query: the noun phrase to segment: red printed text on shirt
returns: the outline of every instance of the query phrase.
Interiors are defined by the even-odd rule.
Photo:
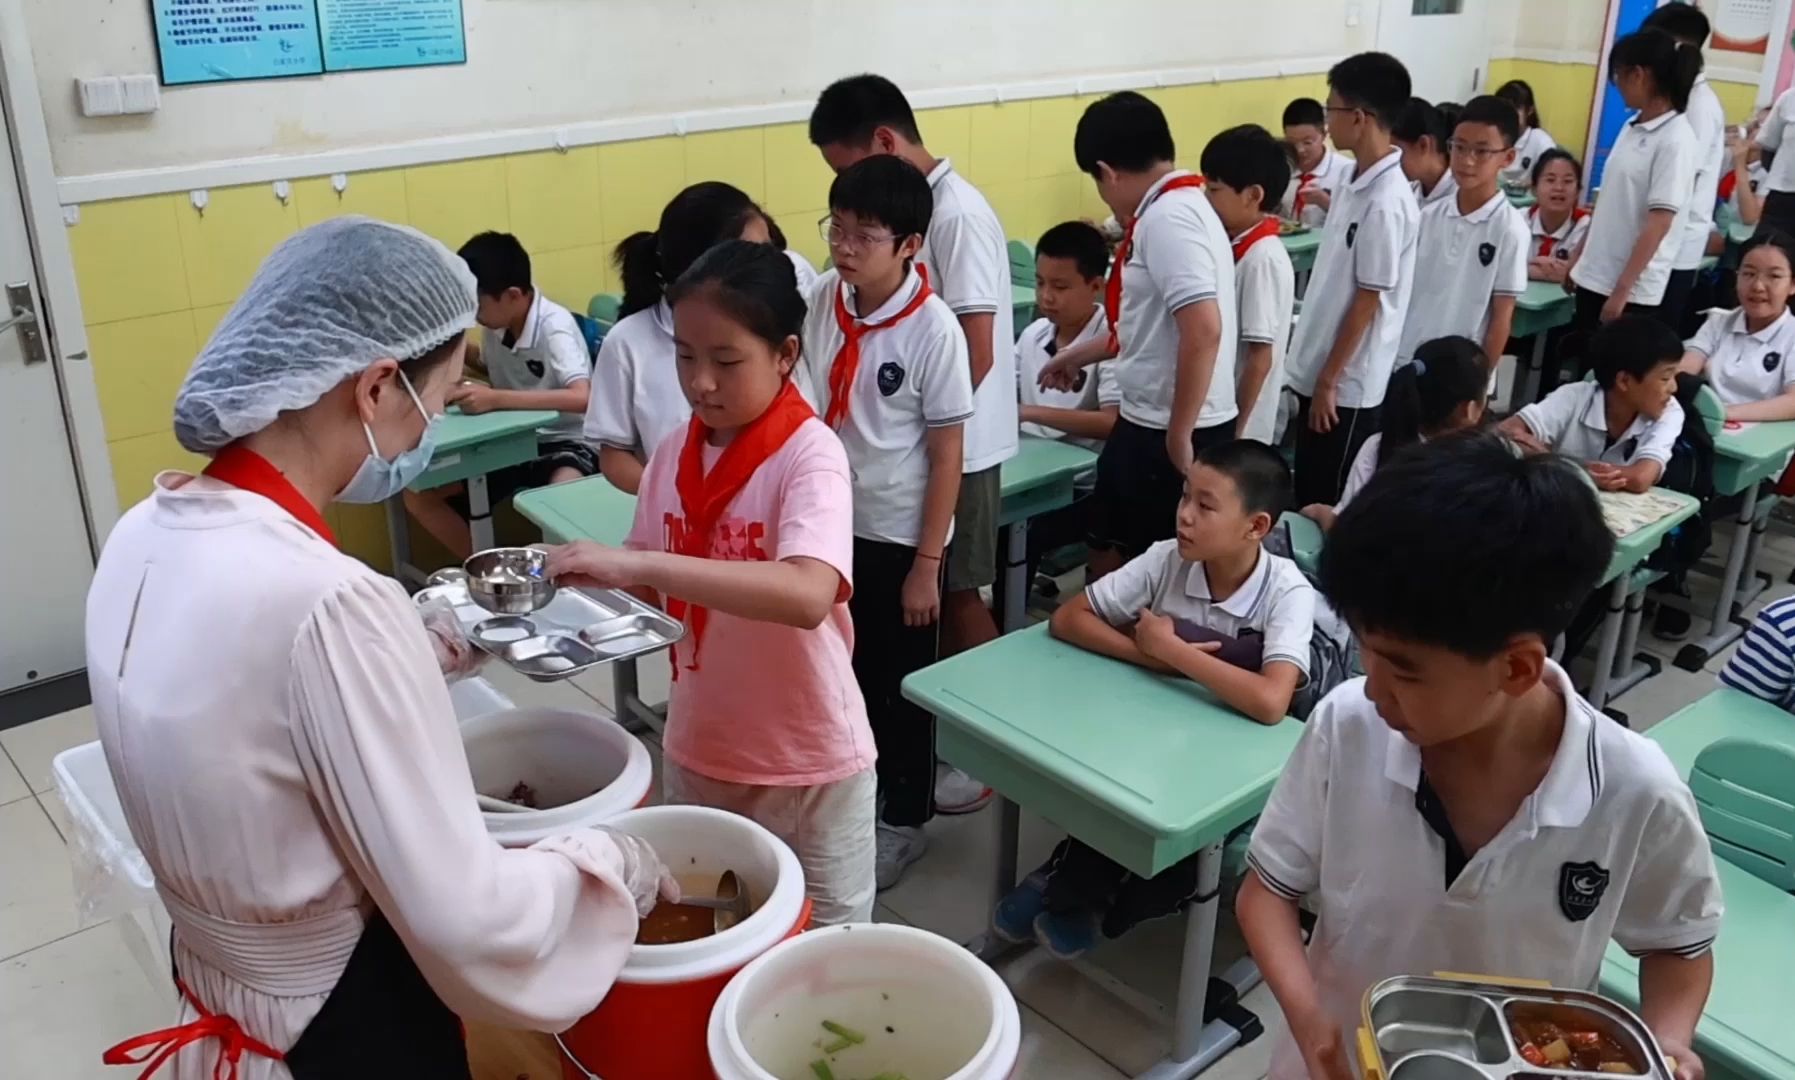
[[[766,535],[766,523],[732,516],[719,522],[712,536],[708,558],[732,561],[772,561],[763,545]],[[663,551],[681,551],[685,526],[683,518],[671,512],[665,512],[663,523]]]

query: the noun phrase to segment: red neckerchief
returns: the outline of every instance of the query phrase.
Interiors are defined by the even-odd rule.
[[[1548,258],[1553,256],[1554,250],[1561,239],[1567,239],[1576,223],[1586,217],[1589,212],[1582,208],[1573,208],[1571,215],[1562,228],[1566,228],[1566,236],[1562,238],[1544,234],[1540,239],[1540,244],[1536,257]],[[1532,223],[1538,223],[1538,205],[1529,209],[1529,216]]]
[[[871,325],[857,322],[845,303],[841,287],[835,290],[835,319],[844,340],[832,362],[828,378],[830,397],[824,418],[831,428],[839,430],[848,415],[852,389],[859,365],[861,339],[870,334],[896,325],[915,313],[932,295],[926,268],[918,264],[917,270],[921,283],[916,296],[895,315],[886,321]]]
[[[1169,191],[1202,187],[1205,179],[1199,174],[1187,174],[1169,180],[1142,206],[1127,224],[1122,241],[1117,250],[1106,285],[1104,307],[1110,324],[1109,349],[1113,354],[1120,351],[1119,332],[1124,266],[1131,255],[1134,230],[1139,219],[1155,201]]]
[[[1298,180],[1298,188],[1294,196],[1293,202],[1292,217],[1299,219],[1305,205],[1305,187],[1319,174],[1315,172],[1302,172]]]
[[[702,451],[710,430],[695,414],[689,421],[676,472],[676,487],[684,520],[677,536],[668,536],[669,552],[700,558],[709,558],[712,537],[725,511],[762,464],[781,449],[788,439],[815,413],[789,378],[764,413],[739,430],[708,472],[704,471]],[[688,670],[698,670],[698,653],[707,623],[708,609],[669,595],[666,612],[689,626],[692,640]],[[678,679],[679,665],[672,650],[673,678]]]
[[[262,456],[238,444],[231,444],[218,452],[202,474],[240,489],[260,495],[273,502],[335,547],[337,541],[318,509],[296,489],[284,475]]]
[[[138,1080],[149,1077],[186,1045],[204,1039],[216,1039],[222,1042],[212,1075],[219,1080],[236,1080],[239,1062],[245,1052],[274,1061],[284,1061],[284,1054],[246,1034],[234,1018],[208,1011],[181,980],[176,981],[181,993],[197,1012],[197,1018],[189,1023],[137,1036],[119,1043],[103,1052],[103,1063],[109,1065],[148,1063]],[[263,459],[252,454],[261,463],[271,469]]]
[[[1280,221],[1275,217],[1265,217],[1258,224],[1231,242],[1234,261],[1238,264],[1251,247],[1261,240],[1278,236],[1280,232]]]

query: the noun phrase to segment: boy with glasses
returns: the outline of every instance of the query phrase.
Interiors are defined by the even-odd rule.
[[[1427,302],[1413,306],[1404,323],[1397,363],[1410,363],[1421,343],[1447,336],[1462,336],[1479,343],[1493,366],[1502,355],[1508,339],[1517,298],[1527,289],[1530,230],[1523,215],[1511,206],[1500,187],[1500,175],[1516,155],[1520,114],[1506,101],[1485,94],[1467,102],[1447,144],[1451,173],[1458,185],[1455,195],[1432,204],[1421,213],[1414,279],[1428,283]]]
[[[1285,145],[1290,161],[1290,180],[1278,207],[1279,217],[1317,228],[1324,224],[1336,189],[1351,179],[1355,162],[1329,148],[1326,111],[1321,103],[1311,98],[1297,98],[1288,103],[1281,118]]]

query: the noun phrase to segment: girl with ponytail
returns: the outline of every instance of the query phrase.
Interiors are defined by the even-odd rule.
[[[1385,400],[1381,432],[1367,439],[1352,464],[1340,498],[1336,505],[1311,504],[1300,511],[1326,530],[1377,471],[1410,446],[1478,426],[1482,422],[1489,378],[1488,362],[1482,349],[1467,338],[1452,335],[1419,344],[1413,362],[1397,368],[1390,378]]]
[[[1456,125],[1460,107],[1452,103],[1431,104],[1419,97],[1412,97],[1392,126],[1392,138],[1401,152],[1400,166],[1414,188],[1417,202],[1422,209],[1456,192],[1458,185],[1450,170],[1446,146]]]

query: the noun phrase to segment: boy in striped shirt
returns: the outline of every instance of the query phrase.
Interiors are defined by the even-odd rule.
[[[1733,657],[1719,675],[1720,684],[1778,705],[1786,710],[1795,711],[1795,595],[1767,605],[1754,620]]]

